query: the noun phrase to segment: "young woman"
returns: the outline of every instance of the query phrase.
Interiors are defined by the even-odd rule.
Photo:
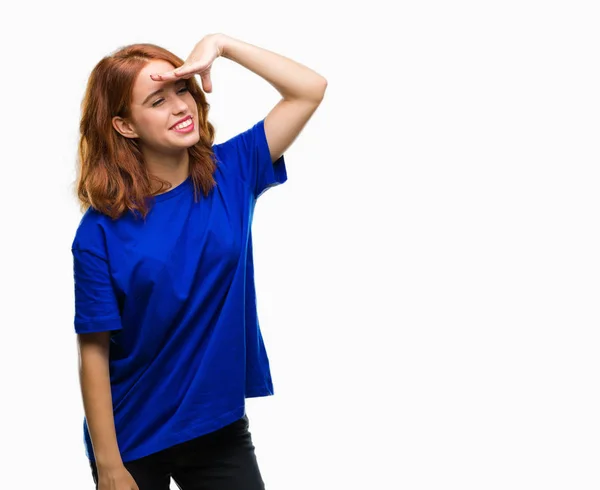
[[[153,44],[128,45],[101,60],[91,73],[82,106],[77,193],[84,213],[72,244],[75,292],[75,327],[79,351],[79,371],[84,409],[84,442],[97,490],[169,490],[171,477],[182,490],[251,490],[264,488],[249,430],[244,399],[273,394],[269,363],[258,323],[254,283],[251,226],[256,199],[266,190],[287,180],[284,154],[321,103],[328,82],[308,68],[285,57],[222,34],[210,34],[200,40],[185,61]],[[219,55],[236,62],[268,81],[283,97],[257,124],[223,143],[214,145],[214,128],[208,120],[209,105],[203,92],[212,92],[210,68]],[[196,73],[202,78],[202,90],[195,79]]]

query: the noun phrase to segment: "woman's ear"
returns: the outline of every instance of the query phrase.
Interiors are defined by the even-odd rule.
[[[112,124],[116,131],[120,133],[123,136],[127,138],[137,138],[140,136],[136,132],[131,123],[127,120],[119,116],[114,116],[112,119]]]

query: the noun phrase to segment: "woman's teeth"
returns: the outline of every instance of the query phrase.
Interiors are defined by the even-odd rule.
[[[188,120],[175,126],[174,129],[182,129],[192,124],[192,120],[190,119],[188,119]]]

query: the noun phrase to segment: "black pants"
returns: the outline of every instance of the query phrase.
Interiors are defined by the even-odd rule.
[[[241,419],[216,431],[141,458],[123,463],[136,482],[140,490],[169,490],[171,477],[181,490],[264,490],[264,485],[257,462],[251,437],[248,418],[245,414]],[[98,475],[95,461],[90,461],[94,481],[98,490]]]

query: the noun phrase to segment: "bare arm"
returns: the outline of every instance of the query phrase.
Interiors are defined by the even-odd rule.
[[[79,375],[84,408],[94,452],[97,468],[115,468],[123,465],[117,441],[114,420],[108,363],[110,331],[105,331],[94,333],[78,334],[79,358]]]
[[[274,162],[290,147],[322,102],[328,82],[324,77],[304,65],[282,55],[242,41],[223,34],[216,34],[217,41],[220,45],[221,56],[236,62],[261,77],[272,85],[280,94],[282,98],[271,110],[265,118],[264,127],[272,162]]]
[[[277,53],[234,38],[222,33],[205,35],[195,46],[183,65],[175,69],[161,73],[154,73],[150,75],[153,80],[170,81],[180,77],[189,78],[195,74],[201,74],[202,86],[206,92],[212,92],[212,83],[210,73],[212,63],[219,56],[229,59],[248,69],[268,82],[279,92],[282,98],[265,117],[264,127],[272,162],[274,163],[292,144],[322,102],[328,82],[323,76],[302,64]]]

